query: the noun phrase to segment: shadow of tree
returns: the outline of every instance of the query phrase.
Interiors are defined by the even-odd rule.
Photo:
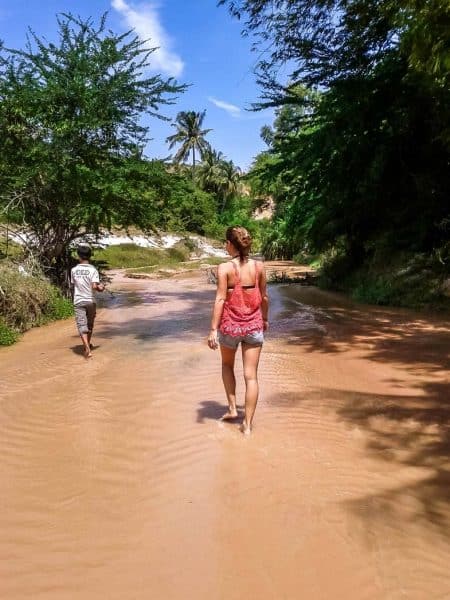
[[[275,322],[272,327],[272,331],[288,337],[287,344],[300,344],[310,352],[338,353],[357,348],[364,357],[379,362],[391,362],[407,367],[421,368],[428,373],[444,369],[448,370],[450,366],[450,326],[446,315],[418,313],[405,309],[386,308],[358,305],[337,294],[291,286],[279,290],[285,310],[281,315],[282,327]]]
[[[400,485],[394,478],[390,487],[380,491],[370,492],[359,498],[344,502],[354,514],[361,518],[425,523],[436,527],[441,535],[450,535],[450,473],[449,466],[450,444],[450,382],[421,383],[422,395],[385,395],[343,390],[323,389],[296,396],[298,402],[325,403],[345,422],[361,429],[365,434],[365,447],[370,458],[396,465],[420,468],[415,475],[415,481]],[[296,398],[288,394],[286,399],[279,398],[280,404],[293,403]],[[404,500],[414,498],[414,503],[408,502],[408,511],[403,511]]]
[[[425,396],[406,396],[383,398],[381,402],[376,402],[374,398],[358,396],[337,411],[341,417],[363,428],[368,435],[367,448],[371,453],[384,460],[395,461],[400,464],[426,469],[421,479],[409,485],[397,486],[378,494],[370,494],[359,500],[349,502],[350,507],[359,515],[364,506],[372,506],[372,512],[379,512],[378,517],[389,515],[394,519],[399,519],[398,503],[400,497],[411,496],[419,501],[414,512],[410,516],[410,520],[420,520],[431,523],[440,528],[441,533],[450,534],[450,473],[449,469],[450,441],[450,382],[429,382],[421,385]]]
[[[117,323],[104,323],[98,331],[98,338],[112,338],[116,336],[133,336],[136,340],[144,342],[148,340],[161,339],[186,334],[206,337],[209,325],[209,316],[214,296],[210,290],[188,291],[175,292],[161,291],[149,292],[145,291],[141,292],[132,291],[121,292],[120,296],[109,308],[113,309],[120,308],[133,310],[136,306],[153,304],[162,306],[166,303],[175,301],[180,309],[164,310],[159,314],[154,314],[150,317],[144,318],[139,317],[127,318],[128,313],[124,312],[124,319]]]

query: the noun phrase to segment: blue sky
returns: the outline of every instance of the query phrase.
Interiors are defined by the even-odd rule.
[[[265,147],[259,135],[262,125],[272,123],[272,112],[254,113],[245,110],[259,95],[253,72],[256,55],[250,51],[251,41],[240,36],[241,24],[230,17],[225,7],[216,7],[216,0],[155,0],[141,2],[134,0],[0,0],[0,37],[7,47],[19,48],[24,46],[28,25],[40,36],[53,41],[56,36],[56,13],[71,12],[82,17],[92,17],[97,20],[108,10],[108,27],[118,33],[134,28],[139,36],[152,39],[151,45],[161,47],[152,57],[153,69],[165,76],[175,76],[180,83],[192,84],[174,106],[165,108],[164,114],[172,118],[181,110],[207,111],[204,126],[213,130],[207,137],[212,146],[244,169],[248,168],[254,156]],[[170,124],[153,119],[149,123],[152,140],[145,151],[149,157],[165,157],[170,154],[164,139],[174,131]]]

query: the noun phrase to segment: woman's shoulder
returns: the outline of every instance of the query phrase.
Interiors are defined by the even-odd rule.
[[[255,268],[259,271],[265,270],[264,269],[264,261],[259,258],[252,258],[251,260]]]
[[[220,263],[218,266],[218,271],[222,273],[225,273],[232,269],[232,265],[231,261],[227,261]]]

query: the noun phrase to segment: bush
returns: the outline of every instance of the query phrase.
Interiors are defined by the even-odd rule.
[[[4,261],[0,263],[0,345],[9,345],[16,341],[19,333],[27,330],[34,326],[38,326],[53,320],[67,318],[73,314],[72,303],[61,295],[60,291],[49,283],[41,274],[32,276],[24,272],[20,272],[18,266],[12,263]]]
[[[272,223],[270,227],[266,227],[263,232],[262,239],[262,251],[266,259],[270,260],[283,259],[291,259],[298,248],[296,244],[292,241],[292,237],[288,229],[286,221],[279,220]]]
[[[176,262],[184,262],[189,260],[190,254],[190,250],[187,246],[185,240],[181,240],[173,246],[167,250],[167,254],[168,258]]]
[[[62,295],[62,294],[56,287],[52,287],[50,296],[48,304],[45,309],[45,315],[48,320],[56,320],[65,319],[71,317],[74,313],[74,309],[72,301]]]
[[[5,263],[0,268],[0,313],[7,325],[20,331],[24,331],[39,323],[44,313],[45,307],[49,301],[52,291],[50,283],[43,278],[29,276],[19,271],[17,267],[11,263]]]
[[[9,327],[1,318],[0,321],[0,346],[8,346],[13,344],[17,341],[18,337],[18,332]]]
[[[401,253],[380,259],[379,253],[370,258],[366,259],[365,263],[356,270],[349,258],[341,254],[328,257],[322,268],[319,280],[320,287],[339,290],[349,293],[354,300],[369,304],[399,306],[413,308],[432,307],[438,309],[447,309],[450,301],[442,294],[442,284],[447,272],[447,266],[435,257],[423,254]]]
[[[305,251],[301,251],[294,255],[292,259],[296,263],[302,265],[307,265],[315,269],[317,269],[321,267],[323,260],[323,255],[319,254],[312,254]]]
[[[204,231],[206,236],[213,239],[218,240],[224,240],[226,226],[222,223],[217,220],[212,220],[204,225]]]
[[[333,289],[343,291],[348,289],[349,285],[349,277],[354,271],[352,262],[349,257],[342,253],[330,253],[324,256],[323,262],[318,282],[319,287],[326,289]]]

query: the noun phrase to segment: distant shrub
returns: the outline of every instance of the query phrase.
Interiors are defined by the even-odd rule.
[[[131,243],[112,246],[104,249],[95,251],[95,263],[102,263],[102,266],[108,268],[131,268],[150,267],[156,265],[165,265],[174,264],[188,260],[190,255],[190,250],[187,246],[185,240],[180,240],[171,248],[166,249],[154,248],[144,248]]]
[[[302,265],[307,265],[315,269],[319,269],[322,264],[323,256],[319,254],[313,254],[303,251],[301,251],[294,255],[292,259],[295,263]]]
[[[183,262],[188,260],[190,255],[190,251],[186,244],[185,240],[181,240],[175,244],[172,248],[167,249],[167,254],[169,258],[174,260],[178,262]]]
[[[163,251],[157,248],[146,248],[138,246],[132,243],[126,243],[128,244],[113,245],[101,250],[96,250],[94,256],[96,262],[100,261],[105,264],[108,268],[124,268],[148,266],[158,264],[164,255]]]
[[[181,242],[189,252],[193,252],[199,249],[199,245],[197,239],[187,236],[182,238],[179,243]]]

